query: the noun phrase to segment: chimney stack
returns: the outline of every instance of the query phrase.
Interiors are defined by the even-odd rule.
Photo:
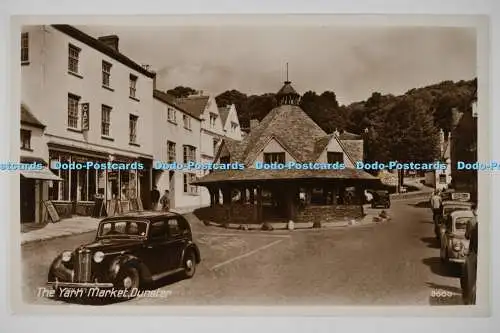
[[[119,52],[119,39],[117,35],[110,35],[108,36],[103,36],[98,38],[98,40],[105,44],[109,47],[113,49],[117,52]]]

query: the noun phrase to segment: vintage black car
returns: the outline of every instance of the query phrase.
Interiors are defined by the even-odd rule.
[[[390,204],[391,205],[389,192],[384,190],[378,190],[372,192],[373,198],[371,201],[371,207],[374,208],[381,206],[384,208],[390,208]]]
[[[113,288],[128,291],[141,288],[150,283],[172,274],[179,273],[185,278],[190,278],[195,274],[196,266],[201,261],[199,247],[193,242],[190,225],[182,215],[171,213],[137,213],[116,217],[105,218],[99,224],[95,240],[91,243],[80,246],[75,251],[65,251],[56,257],[52,263],[48,275],[48,284],[56,289],[68,287],[83,288]]]

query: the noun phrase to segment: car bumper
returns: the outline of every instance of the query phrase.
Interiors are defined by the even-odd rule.
[[[454,263],[464,264],[465,262],[465,258],[449,258],[448,261]]]
[[[66,288],[111,288],[114,286],[113,283],[100,283],[98,282],[88,283],[68,282],[62,281],[50,281],[46,284],[54,288],[61,288],[59,287]]]

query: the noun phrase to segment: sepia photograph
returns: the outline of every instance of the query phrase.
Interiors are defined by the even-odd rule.
[[[275,16],[244,18],[232,15],[206,18],[133,19],[107,24],[105,20],[71,20],[60,17],[51,21],[19,18],[12,31],[12,63],[20,91],[9,110],[18,113],[18,158],[1,167],[19,173],[19,219],[11,222],[13,247],[21,256],[13,267],[14,287],[23,306],[37,306],[49,311],[71,306],[77,314],[81,309],[136,309],[140,306],[154,306],[166,310],[178,306],[330,307],[332,315],[337,307],[419,307],[431,312],[449,308],[451,315],[481,315],[474,308],[487,309],[489,303],[488,242],[488,182],[479,181],[483,173],[500,169],[500,164],[488,159],[488,142],[477,143],[487,136],[488,102],[487,55],[483,35],[488,21],[478,16],[464,19],[405,19],[395,16],[371,20],[358,16]]]

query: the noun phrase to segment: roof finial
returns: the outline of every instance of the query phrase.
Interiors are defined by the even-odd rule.
[[[286,64],[286,81],[288,82],[289,81],[288,70],[288,61]]]

